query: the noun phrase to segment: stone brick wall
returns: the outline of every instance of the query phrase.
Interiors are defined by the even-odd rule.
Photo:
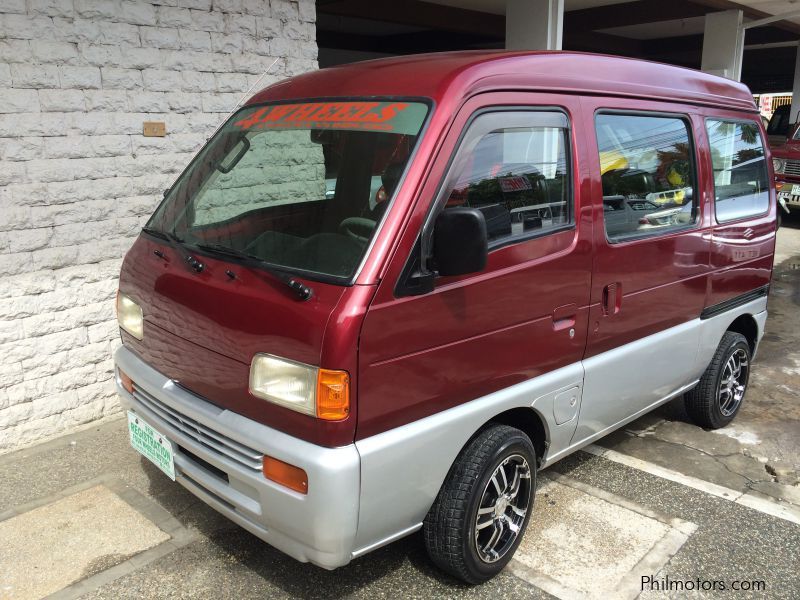
[[[122,256],[162,195],[207,136],[277,56],[279,60],[263,84],[316,68],[315,0],[0,0],[0,255],[0,453],[104,417],[119,411],[112,382],[112,353],[119,341],[113,305]],[[165,121],[166,138],[142,137],[143,121]]]

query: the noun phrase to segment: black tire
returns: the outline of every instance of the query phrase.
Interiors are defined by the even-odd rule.
[[[697,425],[709,429],[717,429],[728,425],[735,417],[743,402],[749,379],[751,355],[750,345],[744,336],[736,332],[726,331],[709,365],[695,388],[685,394],[684,401],[688,415]],[[727,396],[720,391],[724,376],[727,382],[730,378],[726,377],[729,360],[735,356],[746,357],[746,364],[740,369],[742,382],[737,380],[737,386],[742,385],[741,397],[731,405],[727,405]],[[733,393],[734,400],[736,395],[729,387],[728,392]]]
[[[467,444],[452,466],[439,493],[424,522],[424,539],[429,556],[438,567],[457,578],[471,584],[477,584],[488,580],[500,572],[511,559],[523,536],[532,512],[536,478],[536,454],[531,441],[525,433],[513,427],[496,424],[486,428]],[[493,536],[495,530],[506,531],[497,540],[503,541],[502,555],[490,562],[481,557],[476,532],[479,507],[484,513],[491,508],[491,513],[482,515],[480,536]],[[518,482],[517,492],[508,503],[525,502],[524,517],[515,512],[521,505],[506,507],[506,500],[501,501],[501,489],[493,485],[492,478],[501,465],[505,473],[498,473],[497,481],[501,481],[502,475],[514,473],[514,480]],[[498,494],[495,502],[481,508],[481,503],[491,499],[486,493],[494,494]],[[508,519],[521,519],[514,525],[519,528],[515,534]],[[525,478],[524,461],[527,465],[529,478]],[[492,521],[491,526],[486,526],[486,520]],[[511,493],[513,482],[507,489]]]

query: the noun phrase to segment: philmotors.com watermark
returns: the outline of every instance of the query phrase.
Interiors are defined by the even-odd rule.
[[[702,591],[767,591],[766,581],[761,580],[713,580],[697,578],[693,579],[672,579],[667,576],[660,578],[649,576],[641,576],[641,591],[672,591],[679,592]]]

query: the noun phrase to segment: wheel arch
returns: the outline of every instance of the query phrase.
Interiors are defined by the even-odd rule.
[[[758,325],[753,315],[749,313],[745,313],[738,316],[735,320],[731,322],[726,331],[730,331],[738,333],[744,336],[747,340],[751,350],[751,354],[755,354],[758,338],[759,330]]]
[[[507,410],[496,415],[484,424],[479,430],[474,433],[472,438],[488,426],[495,424],[502,424],[519,429],[528,436],[532,443],[536,452],[537,465],[542,465],[549,441],[548,431],[546,422],[540,414],[533,407],[518,407]]]

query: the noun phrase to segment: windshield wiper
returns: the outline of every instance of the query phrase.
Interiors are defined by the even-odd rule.
[[[172,248],[178,252],[187,264],[195,271],[199,273],[203,271],[205,266],[202,262],[198,260],[187,251],[183,245],[184,241],[177,236],[172,232],[147,227],[143,227],[142,231],[149,234],[167,241]]]
[[[163,231],[151,227],[143,226],[142,231],[150,235],[169,241],[169,236]]]
[[[255,266],[268,273],[286,285],[297,294],[300,299],[307,300],[311,298],[313,294],[313,289],[288,274],[281,271],[259,257],[219,244],[195,244],[197,248],[205,251],[229,256],[237,259],[245,264]]]

